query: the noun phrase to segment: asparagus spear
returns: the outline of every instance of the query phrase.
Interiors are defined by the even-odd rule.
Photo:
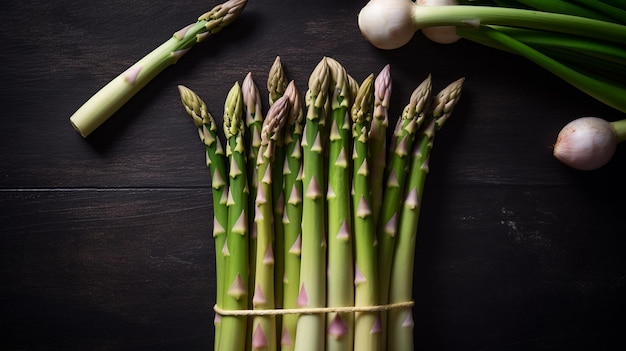
[[[353,123],[352,127],[353,143],[353,204],[355,243],[355,306],[375,306],[379,305],[378,292],[378,259],[376,251],[376,234],[373,222],[370,185],[369,146],[368,134],[373,112],[374,88],[374,75],[370,74],[362,83],[356,96],[351,112]],[[379,311],[355,313],[355,337],[354,350],[381,350],[381,334],[382,328]]]
[[[249,197],[253,201],[249,201],[247,214],[248,218],[248,223],[253,223],[255,215],[255,205],[253,200],[256,198],[257,186],[257,157],[261,143],[261,133],[263,121],[262,105],[260,93],[252,77],[250,71],[246,76],[241,87],[241,91],[243,102],[243,111],[248,134],[245,139],[247,155],[247,175],[248,181]],[[257,238],[256,226],[250,225],[249,251],[252,257],[255,255]],[[249,275],[250,282],[249,287],[251,290],[254,286],[254,274],[256,267],[256,260],[250,260]],[[250,291],[250,297],[254,291]]]
[[[390,73],[390,66],[386,65],[377,76],[374,83],[374,110],[372,122],[369,133],[370,156],[372,160],[376,160],[376,166],[371,168],[372,211],[374,228],[376,228],[381,206],[382,206],[384,169],[386,164],[386,155],[387,151],[386,138],[386,133],[389,122],[388,119],[388,112],[392,88],[392,83]]]
[[[280,167],[273,167],[273,184],[272,195],[275,199],[274,204],[274,222],[281,225],[275,225],[274,232],[274,236],[276,243],[276,247],[284,247],[284,240],[282,220],[284,212],[283,183],[282,179],[284,170]],[[286,88],[286,77],[279,57],[277,56],[270,69],[267,82],[269,101],[271,107],[277,100],[283,96]],[[276,140],[275,147],[275,160],[276,164],[282,165],[285,159],[284,142],[284,138],[281,137]],[[284,274],[284,257],[283,250],[278,250],[275,254],[275,272],[276,276],[282,278]],[[283,297],[283,287],[282,279],[276,279],[275,294],[277,307],[282,307]],[[281,319],[279,319],[279,331],[281,330],[280,325]]]
[[[206,162],[211,174],[213,211],[214,216],[213,223],[213,235],[215,244],[216,302],[217,307],[223,308],[225,265],[225,259],[222,250],[226,241],[226,230],[228,223],[228,210],[226,204],[226,198],[228,191],[227,159],[224,153],[222,145],[217,135],[217,126],[205,103],[197,94],[187,87],[179,85],[179,91],[182,103],[186,111],[192,118],[198,129],[200,139],[206,147]],[[215,314],[215,346],[219,345],[219,341],[221,321],[221,315]]]
[[[274,161],[274,152],[277,140],[282,138],[282,128],[289,112],[290,106],[288,97],[284,97],[277,100],[268,111],[261,133],[261,142],[257,162],[257,179],[256,210],[255,221],[257,229],[257,241],[255,281],[255,291],[253,301],[254,309],[275,309],[274,282],[274,255],[275,249],[273,244],[274,238],[274,221],[272,189]],[[277,350],[278,346],[276,326],[276,317],[272,315],[260,315],[254,317],[252,331],[252,350]]]
[[[440,129],[450,116],[460,97],[461,90],[464,79],[462,78],[445,87],[435,98],[427,119],[415,140],[411,158],[411,165],[404,195],[404,201],[400,218],[397,241],[391,273],[391,279],[389,303],[406,302],[412,300],[413,270],[409,268],[414,266],[414,251],[422,196],[426,177],[429,171],[429,159],[433,144],[435,132]],[[413,350],[413,320],[411,307],[390,310],[388,316],[387,350]]]
[[[283,307],[289,309],[298,308],[297,304],[300,274],[301,233],[302,209],[302,155],[301,138],[303,130],[304,113],[301,104],[301,97],[293,81],[291,81],[283,94],[289,98],[291,105],[290,114],[286,124],[284,137],[285,147],[285,164],[283,170],[283,197],[286,201],[284,203],[283,231],[284,239],[283,251],[284,263],[283,294]],[[298,314],[283,315],[282,322],[281,349],[285,351],[293,350],[295,345]]]
[[[350,160],[351,150],[351,122],[348,113],[352,98],[347,74],[343,66],[335,60],[327,58],[331,79],[331,99],[332,108],[329,141],[327,205],[328,209],[328,257],[327,306],[332,307],[354,306],[354,279],[353,268],[354,264],[352,250],[353,240],[351,206],[351,164]],[[352,350],[354,342],[354,313],[327,313],[327,330],[326,351],[343,350]]]
[[[197,22],[189,25],[174,33],[171,38],[155,49],[110,82],[83,104],[70,118],[70,123],[83,137],[87,137],[149,82],[167,67],[174,64],[189,50],[197,43],[202,41],[208,36],[218,32],[231,23],[238,17],[245,7],[247,0],[228,0],[202,15],[198,18]]]
[[[326,119],[324,108],[327,100],[329,81],[328,62],[323,57],[310,76],[306,100],[307,108],[306,120],[302,144],[303,150],[303,209],[301,263],[300,288],[298,300],[298,307],[326,307],[326,259],[325,255],[326,237],[326,209],[324,195],[326,191],[324,183],[326,176],[324,160],[325,159],[322,136],[322,129]],[[299,351],[309,350],[314,351],[324,350],[325,345],[324,339],[325,331],[325,316],[318,314],[303,314],[298,318],[295,349]]]
[[[224,131],[227,142],[227,155],[230,161],[229,172],[229,191],[227,203],[228,211],[227,244],[224,250],[226,258],[226,271],[225,284],[229,287],[224,297],[224,308],[228,310],[244,310],[249,308],[248,292],[249,266],[249,258],[248,239],[249,233],[247,212],[249,193],[246,169],[245,138],[245,122],[243,118],[243,103],[240,85],[236,82],[229,92],[225,103],[224,120]],[[246,349],[246,338],[241,335],[247,335],[247,319],[243,316],[223,316],[222,321],[219,350],[242,351]]]
[[[408,103],[405,107],[401,116],[398,120],[389,147],[389,161],[386,167],[385,181],[381,212],[377,229],[379,266],[380,292],[380,303],[388,303],[389,285],[393,255],[397,233],[397,224],[400,213],[405,180],[409,170],[410,155],[416,133],[423,121],[430,105],[431,95],[431,76],[429,75],[413,92]],[[386,320],[387,312],[383,310],[381,314],[384,326]],[[387,329],[383,328],[383,340],[385,340]]]

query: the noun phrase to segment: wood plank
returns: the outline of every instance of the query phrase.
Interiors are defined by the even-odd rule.
[[[214,254],[211,233],[211,206],[206,189],[166,191],[149,190],[86,191],[25,191],[0,193],[0,225],[3,229],[0,239],[1,274],[3,281],[0,296],[3,306],[2,326],[9,337],[10,349],[39,349],[45,345],[50,349],[139,349],[152,346],[177,349],[207,349],[212,342],[212,306],[214,302]]]

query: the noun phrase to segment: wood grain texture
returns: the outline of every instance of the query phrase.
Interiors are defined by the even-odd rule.
[[[415,270],[416,344],[423,350],[479,350],[600,349],[610,343],[623,345],[626,275],[623,187],[625,153],[621,145],[612,163],[595,172],[578,172],[562,166],[551,155],[551,147],[560,128],[569,120],[589,114],[613,120],[623,117],[523,59],[465,42],[444,46],[431,43],[418,34],[406,47],[391,51],[378,51],[361,38],[355,16],[366,1],[250,1],[243,15],[232,26],[193,49],[174,66],[168,68],[86,140],[72,129],[67,118],[89,97],[120,72],[215,4],[207,1],[66,1],[44,2],[28,0],[5,4],[0,15],[0,122],[0,277],[1,327],[7,334],[0,345],[10,350],[206,350],[212,346],[213,254],[210,180],[195,127],[181,106],[176,85],[184,84],[201,95],[219,122],[228,89],[250,71],[263,92],[268,71],[277,54],[301,91],[305,91],[309,75],[322,56],[336,57],[358,81],[390,64],[394,86],[391,115],[395,121],[413,89],[430,73],[436,90],[461,77],[467,77],[462,100],[435,142],[421,219]]]

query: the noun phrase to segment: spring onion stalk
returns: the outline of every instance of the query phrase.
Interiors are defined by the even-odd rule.
[[[573,168],[581,170],[593,170],[601,167],[610,161],[616,149],[618,143],[626,140],[626,120],[621,120],[613,122],[609,122],[603,119],[596,117],[582,117],[569,122],[559,133],[553,151],[554,156],[563,163]]]
[[[274,228],[274,236],[277,247],[284,247],[284,231],[282,223],[284,212],[283,179],[283,167],[273,167],[273,184],[272,195],[274,199],[274,221],[276,224]],[[279,57],[277,56],[270,68],[267,82],[268,96],[270,107],[283,96],[287,85],[286,75]],[[280,278],[275,280],[276,307],[282,307],[283,297],[283,285],[282,278],[284,274],[284,254],[282,249],[275,252],[275,275]],[[276,139],[274,150],[274,161],[279,165],[283,165],[285,157],[284,142],[284,137]],[[281,319],[279,318],[278,323],[280,332],[280,327]]]
[[[462,78],[445,87],[435,98],[428,116],[414,143],[409,174],[404,194],[404,199],[398,226],[398,234],[391,273],[389,303],[409,302],[412,298],[414,257],[416,237],[422,196],[426,177],[429,171],[429,162],[430,152],[433,146],[435,132],[440,129],[450,116],[460,96],[464,79]],[[414,350],[412,308],[408,307],[389,310],[388,319],[387,350]]]
[[[570,55],[575,54],[584,55],[584,60],[598,58],[609,63],[618,63],[623,64],[626,60],[626,46],[615,46],[604,42],[581,37],[568,35],[559,33],[547,33],[543,31],[525,29],[502,26],[489,26],[492,28],[506,34],[527,45],[542,51],[549,48],[555,50],[560,50]],[[504,50],[507,48],[503,47],[498,49]]]
[[[204,101],[193,91],[185,86],[179,85],[179,92],[182,103],[188,115],[190,115],[198,129],[200,139],[205,146],[206,158],[206,163],[211,175],[213,211],[213,234],[215,246],[215,257],[216,305],[223,309],[224,279],[226,269],[224,256],[222,250],[226,242],[226,230],[228,223],[228,209],[226,205],[226,199],[228,192],[227,160],[220,140],[217,134],[217,126]],[[215,318],[215,338],[214,345],[219,345],[219,341],[221,321],[221,316],[216,313]]]
[[[412,148],[414,139],[418,130],[423,122],[430,105],[432,86],[432,80],[430,74],[412,93],[409,102],[404,108],[401,116],[397,121],[389,147],[388,163],[385,172],[385,180],[380,219],[377,229],[379,266],[380,296],[381,303],[388,303],[389,288],[393,256],[397,234],[397,227],[400,214],[405,182],[409,169]],[[381,315],[384,325],[386,325],[387,312],[383,311]],[[383,328],[383,340],[386,340],[387,329]]]
[[[290,105],[288,97],[277,99],[269,110],[263,124],[261,135],[261,142],[257,162],[257,184],[255,221],[257,232],[255,283],[255,290],[253,300],[253,308],[259,310],[275,309],[274,258],[274,213],[273,182],[274,154],[276,141],[282,138],[282,129],[289,113]],[[258,315],[253,318],[252,335],[252,350],[278,350],[276,316],[270,315]]]
[[[303,207],[300,288],[298,300],[298,306],[303,308],[326,307],[326,205],[325,200],[326,188],[325,184],[326,174],[324,142],[322,138],[322,130],[326,119],[325,108],[328,99],[329,79],[329,69],[325,56],[315,68],[310,77],[306,99],[307,111],[302,143],[303,153]],[[325,344],[325,316],[318,314],[301,314],[298,320],[295,349],[299,351],[309,350],[314,351],[324,350]]]
[[[611,17],[605,16],[586,7],[578,5],[572,2],[567,1],[555,0],[548,1],[544,0],[517,0],[517,2],[530,8],[541,11],[566,14],[583,17],[596,19],[604,21],[612,21]]]
[[[329,140],[327,205],[328,209],[328,268],[327,295],[327,307],[341,307],[354,306],[353,261],[352,248],[353,242],[351,198],[351,122],[348,113],[352,97],[346,70],[340,63],[333,59],[327,58],[331,79],[329,96],[332,105]],[[345,350],[352,350],[354,341],[354,314],[332,312],[327,314],[327,328],[326,351]]]
[[[612,18],[617,22],[626,23],[626,10],[617,6],[607,4],[602,1],[576,0],[570,0],[571,2],[579,4],[592,10]],[[622,8],[625,5],[622,3]]]
[[[565,55],[551,55],[553,50],[542,49],[538,50],[495,29],[505,27],[536,30],[544,33],[548,37],[558,33],[586,39],[588,43],[596,41],[605,46],[611,46],[621,51],[626,45],[626,26],[625,22],[596,19],[590,13],[587,17],[538,10],[516,3],[501,5],[497,1],[489,5],[421,6],[409,0],[371,0],[359,13],[359,26],[363,35],[375,46],[384,49],[393,49],[405,45],[419,29],[440,26],[455,26],[457,35],[484,45],[518,54],[541,66],[585,93],[608,105],[626,113],[626,88],[621,80],[609,74],[588,75],[584,73],[605,66],[604,60],[580,60],[576,69],[556,59]],[[587,11],[604,15],[620,13],[624,9],[616,8],[612,11],[603,6],[591,6],[596,2],[579,0],[576,4],[585,3]],[[622,60],[613,70],[626,71],[626,65]]]
[[[227,243],[223,251],[226,258],[226,272],[225,283],[228,291],[224,295],[224,308],[228,310],[244,310],[249,308],[249,248],[248,207],[249,193],[246,168],[245,122],[243,116],[243,102],[240,84],[236,83],[228,93],[224,110],[224,132],[227,142],[226,152],[229,159],[229,190],[227,203],[228,211]],[[247,335],[247,318],[243,316],[235,316],[227,315],[222,317],[221,331],[219,346],[219,350],[242,351],[246,349],[246,338],[241,336]]]
[[[371,182],[372,211],[374,228],[376,228],[382,204],[383,192],[384,187],[383,182],[384,174],[384,170],[386,163],[387,144],[386,135],[389,123],[388,114],[392,90],[392,82],[390,72],[390,66],[386,65],[377,76],[374,83],[374,109],[372,121],[369,131],[369,138],[370,156],[372,160],[376,160],[375,166],[371,168],[370,182]]]
[[[626,3],[622,0],[602,0],[602,2],[612,6],[616,8],[618,8],[622,10],[626,10]]]
[[[197,22],[189,25],[174,33],[172,37],[130,67],[106,85],[81,106],[70,118],[70,123],[85,138],[95,130],[128,101],[149,82],[167,67],[174,64],[197,43],[202,41],[208,36],[218,32],[231,23],[240,15],[248,0],[229,0],[215,7],[198,18]]]
[[[284,270],[283,283],[283,308],[294,309],[298,307],[297,303],[299,291],[301,240],[302,205],[302,154],[301,139],[303,131],[304,114],[301,103],[301,97],[293,81],[287,85],[284,95],[288,97],[291,105],[290,114],[286,123],[284,137],[285,158],[283,170],[283,180],[284,216],[282,221],[284,238],[283,243]],[[288,351],[294,350],[298,317],[297,313],[282,316],[281,350]]]
[[[372,118],[374,101],[374,75],[370,74],[361,84],[351,109],[353,146],[353,213],[354,217],[355,269],[354,277],[355,291],[355,306],[377,306],[379,302],[378,258],[376,250],[376,232],[373,222],[370,182],[369,133]],[[355,335],[354,350],[381,350],[382,325],[379,311],[355,312]]]
[[[464,28],[459,28],[459,33],[465,33],[469,39],[476,37],[477,40],[482,40],[481,37],[487,41],[482,41],[486,46],[492,42],[524,57],[546,69],[586,94],[595,98],[599,101],[620,111],[626,112],[626,86],[619,82],[613,82],[606,78],[589,76],[579,71],[573,69],[559,61],[552,58],[507,35],[506,33],[491,28],[487,26],[481,26],[480,28],[468,31]]]

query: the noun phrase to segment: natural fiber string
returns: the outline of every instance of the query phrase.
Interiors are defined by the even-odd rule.
[[[403,302],[383,305],[371,306],[359,306],[337,307],[304,308],[290,309],[278,309],[256,310],[225,310],[220,308],[215,304],[213,308],[216,313],[223,316],[259,316],[276,315],[299,314],[321,314],[333,312],[347,313],[352,312],[369,312],[382,311],[406,307],[410,307],[414,306],[414,301],[409,301],[407,302]]]

